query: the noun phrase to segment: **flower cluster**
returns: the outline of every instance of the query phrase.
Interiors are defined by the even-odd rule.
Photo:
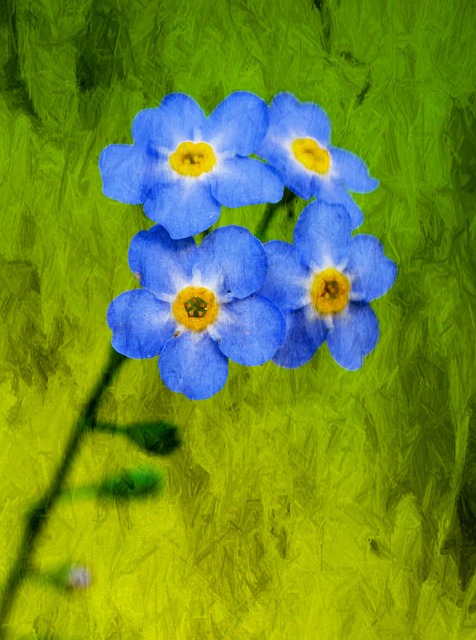
[[[193,98],[179,92],[166,96],[158,108],[141,111],[132,122],[133,145],[113,144],[103,150],[98,161],[105,195],[123,203],[142,204],[145,214],[158,224],[134,236],[129,251],[129,264],[142,288],[120,294],[110,305],[107,316],[114,349],[130,358],[152,358],[158,356],[161,378],[170,389],[193,399],[209,398],[225,385],[229,360],[251,367],[271,360],[282,367],[295,368],[306,363],[325,340],[336,363],[349,370],[358,369],[379,340],[378,320],[368,303],[390,290],[396,276],[396,265],[384,255],[381,243],[372,235],[351,233],[363,222],[363,214],[348,191],[367,194],[379,185],[358,156],[330,144],[330,122],[323,109],[312,103],[300,103],[291,93],[278,93],[269,106],[255,94],[240,91],[231,94],[207,117]],[[214,229],[198,246],[192,236],[210,228],[218,220],[222,206],[231,207],[280,202],[285,186],[304,200],[315,199],[305,207],[295,227],[293,244],[276,240],[263,244],[245,228],[231,225]]]

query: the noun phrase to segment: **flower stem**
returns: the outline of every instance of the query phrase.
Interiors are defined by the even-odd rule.
[[[26,515],[26,520],[17,556],[9,574],[4,588],[2,601],[0,603],[0,639],[4,638],[7,630],[5,624],[20,586],[30,570],[30,562],[36,542],[47,523],[49,515],[62,491],[63,485],[76,455],[83,437],[87,431],[95,426],[97,409],[104,393],[122,364],[127,359],[113,350],[111,351],[108,362],[90,397],[76,421],[66,446],[63,457],[53,476],[49,487],[44,494],[29,510]]]
[[[264,242],[266,238],[266,232],[269,225],[277,210],[282,207],[286,207],[289,202],[295,197],[295,194],[289,190],[290,189],[285,188],[283,198],[278,202],[273,204],[273,203],[268,204],[262,219],[261,219],[255,232],[255,236],[260,240]]]

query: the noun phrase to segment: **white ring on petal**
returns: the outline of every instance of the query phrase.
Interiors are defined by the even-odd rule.
[[[220,303],[225,299],[224,297],[219,295],[218,292],[220,289],[220,285],[224,278],[224,273],[217,273],[214,278],[204,279],[199,268],[195,265],[192,269],[192,280],[186,286],[203,287],[208,289],[212,291],[217,301]]]

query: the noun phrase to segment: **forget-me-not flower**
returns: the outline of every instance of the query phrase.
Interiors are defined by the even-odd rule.
[[[111,144],[101,152],[99,162],[104,194],[113,199],[130,204],[142,204],[146,215],[164,227],[175,240],[194,235],[207,229],[217,221],[222,206],[233,207],[279,201],[283,194],[283,180],[276,170],[259,160],[247,157],[254,153],[266,134],[269,121],[268,107],[264,100],[250,92],[236,91],[225,98],[208,117],[194,99],[184,93],[173,93],[166,96],[158,107],[143,110],[136,115],[132,125],[133,144]]]
[[[127,291],[113,300],[108,309],[107,321],[113,332],[112,345],[118,352],[131,358],[151,358],[159,355],[159,369],[163,382],[172,390],[195,400],[208,398],[220,390],[226,382],[228,370],[228,358],[242,365],[259,365],[272,358],[284,341],[286,328],[283,315],[272,301],[256,293],[265,282],[267,261],[263,245],[245,228],[233,225],[218,228],[205,237],[199,247],[192,238],[173,240],[164,228],[157,224],[149,230],[140,232],[133,238],[129,252],[129,266],[139,279],[142,289]]]
[[[376,189],[379,183],[375,178],[370,177],[365,163],[356,155],[346,150],[330,145],[331,124],[328,116],[320,106],[309,102],[302,103],[291,93],[283,92],[276,95],[270,105],[270,121],[267,133],[256,153],[282,174],[286,186],[301,198],[308,200],[314,195],[317,200],[344,205],[349,211],[353,230],[363,222],[363,213],[348,192],[367,193]]]
[[[295,226],[293,244],[273,240],[264,245],[268,261],[268,276],[259,293],[272,299],[285,315],[287,327],[286,341],[272,359],[276,364],[288,368],[296,368],[308,362],[320,345],[326,340],[330,352],[336,362],[347,370],[355,370],[361,367],[364,357],[375,348],[379,335],[378,319],[368,303],[388,292],[397,274],[396,264],[384,255],[380,241],[373,236],[365,234],[351,235],[352,224],[347,210],[340,205],[331,205],[317,201],[307,205]]]

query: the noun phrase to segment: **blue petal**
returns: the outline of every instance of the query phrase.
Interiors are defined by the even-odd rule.
[[[305,302],[307,294],[306,287],[306,282],[310,274],[309,269],[303,265],[294,246],[286,242],[277,240],[266,243],[264,247],[268,264],[268,270],[265,282],[258,294],[268,297],[282,310],[296,309],[302,307]]]
[[[170,305],[157,299],[152,293],[146,290],[134,290],[125,292],[113,300],[109,306],[107,313],[107,322],[113,332],[112,345],[116,351],[130,358],[139,359],[156,357],[162,350],[165,343],[173,334],[177,323],[171,319]]]
[[[355,202],[350,194],[346,191],[344,187],[337,182],[331,180],[325,181],[321,180],[319,184],[316,196],[317,201],[329,204],[340,205],[346,209],[350,217],[352,231],[362,224],[364,217],[361,209]]]
[[[210,338],[207,333],[183,332],[177,338],[173,338],[168,341],[159,359],[159,368],[161,377],[168,388],[174,392],[181,393],[190,399],[195,400],[207,399],[222,389],[226,381],[228,372],[228,361],[219,349],[215,341]]]
[[[288,183],[287,177],[290,165],[297,163],[293,155],[289,141],[284,139],[278,138],[271,139],[267,137],[255,154],[263,158],[282,175],[287,187]]]
[[[267,262],[263,245],[246,228],[234,225],[217,228],[205,237],[199,248],[193,269],[194,273],[200,273],[203,286],[210,285],[219,295],[237,298],[243,298],[250,295],[258,290],[264,282],[266,276]]]
[[[332,170],[333,176],[349,190],[358,193],[367,193],[376,189],[379,184],[378,180],[370,176],[367,168],[363,160],[353,153],[343,149],[335,147],[330,147],[329,151],[331,155]]]
[[[129,266],[138,279],[142,287],[152,290],[159,297],[164,293],[169,295],[177,293],[178,289],[183,288],[183,283],[191,280],[191,264],[197,248],[193,238],[188,238],[180,240],[172,240],[166,230],[159,224],[146,231],[141,231],[132,239],[129,251]]]
[[[202,179],[195,179],[191,177],[176,178],[176,180],[155,185],[144,204],[144,211],[147,216],[164,227],[173,239],[180,239],[197,234],[207,229],[217,221],[220,215],[220,205],[211,195],[209,182]]]
[[[249,366],[260,365],[273,357],[277,350],[283,343],[286,331],[284,317],[274,303],[261,296],[253,295],[242,300],[236,300],[221,307],[219,316],[213,327],[219,337],[218,344],[221,351],[232,360],[240,364]]]
[[[382,243],[372,235],[360,234],[352,238],[350,254],[350,258],[345,270],[352,278],[352,296],[359,300],[369,302],[385,294],[392,286],[397,274],[397,268],[394,262],[384,255]]]
[[[268,126],[268,108],[264,100],[250,92],[239,91],[232,93],[221,102],[210,115],[208,119],[205,138],[215,148],[221,152],[229,152],[243,156],[247,156],[254,152],[266,133]]]
[[[212,184],[212,193],[216,200],[225,206],[230,208],[271,202],[275,203],[282,199],[284,187],[283,181],[279,173],[271,167],[258,160],[237,157],[221,161],[219,168],[214,173],[214,180]]]
[[[290,149],[278,146],[274,146],[267,155],[261,154],[269,163],[270,166],[275,167],[282,177],[287,188],[304,200],[309,200],[318,192],[321,181],[320,176],[314,172],[308,170],[300,163],[295,158]]]
[[[335,361],[344,368],[351,371],[359,369],[363,363],[363,358],[373,350],[378,342],[379,332],[379,327],[377,318],[370,306],[365,304],[358,304],[350,303],[346,309],[347,313],[334,314],[334,325],[327,337],[328,348]]]
[[[347,211],[343,207],[314,201],[303,210],[296,224],[294,232],[294,242],[300,256],[305,264],[313,268],[327,268],[331,266],[337,267],[347,263],[351,242],[351,222]]]
[[[112,144],[103,149],[99,157],[99,168],[101,175],[104,195],[115,200],[128,204],[140,204],[144,202],[147,189],[144,185],[147,180],[147,161],[145,155],[132,145],[126,145]]]
[[[302,198],[308,200],[316,193],[322,180],[320,175],[305,168],[294,156],[292,149],[292,144],[295,139],[311,137],[317,140],[321,147],[327,148],[330,140],[330,122],[324,111],[318,106],[312,103],[300,103],[291,93],[281,93],[276,96],[270,106],[270,125],[264,140],[255,153],[266,160],[282,174],[286,186],[297,195]]]
[[[319,105],[309,102],[302,103],[292,94],[285,91],[276,95],[270,104],[270,124],[265,141],[286,138],[293,140],[297,138],[311,137],[318,141],[321,146],[328,147],[331,129],[330,121],[325,111]]]
[[[308,200],[316,193],[322,177],[306,168],[296,160],[292,151],[292,144],[296,138],[315,138],[321,147],[328,148],[331,132],[330,123],[325,111],[315,104],[309,102],[301,103],[290,93],[283,92],[278,94],[273,100],[270,107],[270,124],[265,138],[255,153],[266,160],[282,174],[286,186],[301,198]]]
[[[310,200],[318,192],[322,179],[318,174],[307,169],[293,157],[290,157],[285,168],[282,173],[285,184],[291,191],[304,200]],[[270,163],[274,165],[270,159]]]
[[[180,142],[201,140],[206,121],[205,114],[195,100],[183,93],[173,93],[164,97],[159,108],[144,109],[136,115],[132,125],[132,138],[141,146],[155,145],[173,151]]]
[[[308,362],[325,339],[327,331],[325,325],[319,318],[315,318],[307,306],[285,314],[287,332],[285,341],[282,347],[278,350],[272,361],[283,368],[297,368]]]

